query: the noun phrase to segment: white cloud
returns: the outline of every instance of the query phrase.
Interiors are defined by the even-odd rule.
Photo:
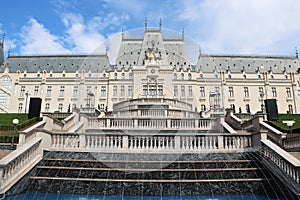
[[[202,38],[203,46],[209,51],[247,53],[264,53],[282,51],[282,47],[277,46],[285,44],[285,48],[288,48],[293,42],[295,46],[300,40],[295,37],[300,31],[300,24],[298,20],[300,16],[298,9],[300,6],[300,1],[294,0],[254,0],[250,1],[240,0],[216,0],[212,1],[208,0],[201,1],[192,0],[182,2],[183,7],[183,11],[178,19],[188,22],[189,32],[194,33],[204,33],[199,36],[195,36],[199,42]]]
[[[65,53],[69,52],[68,50],[64,48],[61,42],[59,37],[56,36],[51,34],[46,28],[35,19],[31,18],[28,23],[27,25],[26,25],[22,28],[21,37],[23,45],[20,48],[20,52],[24,54],[35,54],[54,53]]]

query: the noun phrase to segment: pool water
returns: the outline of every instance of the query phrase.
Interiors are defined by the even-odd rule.
[[[14,196],[5,197],[5,200],[142,200],[197,200],[287,200],[284,198],[274,197],[270,197],[258,195],[238,195],[216,196],[131,196],[97,195],[89,195],[83,194],[85,195],[71,194],[49,193],[28,192],[28,193],[21,194]]]

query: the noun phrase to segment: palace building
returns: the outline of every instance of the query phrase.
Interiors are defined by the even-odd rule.
[[[235,113],[249,113],[264,112],[264,99],[276,99],[279,113],[300,113],[300,104],[299,100],[300,90],[299,79],[300,63],[297,52],[295,56],[231,55],[212,55],[204,53],[200,50],[196,64],[192,63],[186,45],[186,40],[183,32],[176,37],[165,35],[161,27],[153,28],[145,27],[144,35],[136,36],[129,36],[123,33],[117,58],[114,64],[110,61],[108,54],[44,55],[10,55],[4,60],[3,41],[0,45],[0,112],[9,113],[24,113],[28,112],[30,98],[37,97],[42,99],[41,112],[69,112],[76,108],[86,109],[95,108],[99,110],[112,111],[113,105],[125,101],[144,98],[172,99],[191,104],[193,111],[205,113],[209,111],[221,111],[227,108],[232,108]]]

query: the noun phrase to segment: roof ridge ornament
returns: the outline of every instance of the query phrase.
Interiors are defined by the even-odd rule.
[[[160,32],[162,28],[162,18],[160,18],[159,28]]]
[[[145,30],[147,30],[147,17],[145,17]]]
[[[298,56],[298,52],[297,47],[296,45],[295,48],[296,58],[300,58]]]

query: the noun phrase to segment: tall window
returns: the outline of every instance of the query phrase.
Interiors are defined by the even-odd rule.
[[[185,86],[181,86],[181,96],[184,97],[185,95]]]
[[[18,109],[18,113],[22,113],[23,107],[23,103],[19,103]]]
[[[114,79],[117,79],[117,73],[114,73]]]
[[[163,95],[163,86],[162,85],[158,85],[158,95],[161,96]]]
[[[250,113],[250,105],[248,104],[246,104],[246,112],[249,113]]]
[[[25,86],[21,86],[20,95],[22,98],[24,96],[25,92]]]
[[[234,92],[233,87],[229,87],[229,97],[233,97],[232,98],[234,97]]]
[[[288,112],[289,114],[293,114],[293,107],[290,103],[288,106]]]
[[[178,96],[178,86],[174,86],[174,95],[175,97]]]
[[[174,73],[173,77],[175,81],[176,79],[177,81],[177,73]]]
[[[181,80],[184,80],[184,73],[181,73]]]
[[[149,85],[149,91],[151,96],[155,96],[156,94],[156,85]]]
[[[249,97],[249,91],[248,87],[244,87],[244,97],[247,98]]]
[[[105,106],[104,104],[100,104],[100,110],[104,110]]]
[[[201,111],[206,111],[206,108],[205,104],[201,104],[201,109],[200,107]]]
[[[59,96],[62,97],[64,96],[65,86],[60,86],[60,91]]]
[[[147,85],[143,85],[143,93],[144,95],[148,95],[148,86]]]
[[[205,87],[200,87],[200,97],[205,97]]]
[[[129,73],[129,79],[132,79],[133,78],[132,73]]]
[[[38,96],[39,88],[39,86],[35,86],[34,91],[34,96]]]
[[[122,73],[121,75],[121,79],[125,79],[125,73]]]
[[[128,96],[132,96],[132,86],[128,86]]]
[[[275,98],[277,97],[276,87],[273,87],[271,88],[272,92],[272,97]]]
[[[8,90],[12,89],[11,88],[12,82],[9,76],[3,76],[1,80],[1,86],[7,89]]]
[[[46,103],[45,106],[45,112],[49,112],[50,108],[50,104],[48,103]]]
[[[233,112],[233,113],[237,112],[235,110],[235,104],[230,104],[230,108]]]
[[[292,97],[291,94],[291,90],[288,86],[286,89],[286,92],[287,98],[291,98]]]
[[[52,86],[48,86],[47,89],[47,91],[46,96],[49,97],[51,96],[52,88]]]
[[[117,86],[113,86],[113,96],[117,96]]]
[[[58,111],[61,112],[63,111],[63,104],[61,102],[58,106]]]
[[[121,96],[125,96],[125,86],[123,84],[121,87]]]
[[[73,89],[73,95],[74,97],[78,96],[78,86],[74,86]]]
[[[192,91],[192,86],[188,86],[188,96],[191,97],[193,96]]]
[[[261,98],[263,94],[264,94],[263,87],[259,87],[258,93]]]
[[[190,72],[188,75],[188,80],[191,80],[192,78],[192,76]]]
[[[101,97],[105,97],[106,95],[106,86],[101,86]]]

